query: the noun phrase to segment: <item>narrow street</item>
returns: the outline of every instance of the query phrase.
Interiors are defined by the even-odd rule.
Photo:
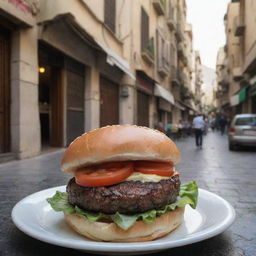
[[[204,138],[203,149],[196,149],[193,137],[185,138],[176,142],[181,151],[182,157],[182,162],[178,164],[177,168],[181,175],[182,182],[194,180],[198,182],[200,188],[206,189],[219,195],[226,199],[235,207],[237,215],[235,222],[232,227],[222,234],[208,240],[185,247],[187,252],[193,251],[197,255],[219,255],[218,251],[226,250],[226,256],[255,255],[256,247],[256,230],[255,226],[256,220],[255,214],[256,204],[255,196],[256,192],[255,163],[256,151],[252,149],[243,149],[239,151],[231,152],[228,149],[226,136],[222,136],[218,133],[209,132]],[[47,250],[51,249],[51,255],[58,255],[54,252],[70,253],[70,249],[58,249],[54,246],[38,241],[36,243],[42,250],[42,254],[35,248],[28,250],[27,246],[34,239],[21,233],[11,222],[11,211],[13,206],[24,197],[37,191],[48,188],[65,184],[70,177],[61,173],[58,169],[63,150],[56,152],[42,155],[31,159],[16,161],[0,165],[1,180],[0,181],[0,190],[2,195],[8,193],[8,197],[1,201],[1,207],[0,230],[1,234],[7,233],[7,236],[0,236],[0,246],[2,255],[16,255],[13,248],[18,246],[20,251],[27,255],[31,255],[32,250],[36,255],[44,255]],[[184,255],[184,246],[183,249],[177,248],[162,252],[158,255]],[[13,227],[9,230],[5,230],[5,226]],[[17,244],[17,238],[24,243]]]
[[[236,219],[233,225],[224,233],[214,238],[219,240],[219,248],[212,248],[208,244],[207,247],[201,246],[198,248],[196,244],[190,248],[188,246],[188,251],[193,248],[200,255],[218,255],[218,249],[221,251],[226,248],[226,255],[234,256],[241,255],[255,255],[256,249],[256,200],[255,196],[256,192],[256,179],[255,175],[256,167],[256,150],[252,148],[242,148],[233,152],[228,150],[228,141],[226,135],[222,136],[217,132],[209,132],[204,138],[202,150],[195,147],[194,138],[188,138],[181,140],[177,143],[182,155],[182,159],[177,168],[180,173],[182,182],[186,182],[192,180],[196,180],[200,188],[208,190],[219,195],[227,200],[232,204],[236,211]],[[211,254],[213,250],[216,254]],[[217,244],[213,243],[214,247]]]

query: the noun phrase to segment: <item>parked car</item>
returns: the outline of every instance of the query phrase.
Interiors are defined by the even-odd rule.
[[[256,114],[240,114],[235,116],[231,122],[228,134],[229,145],[229,149],[231,150],[235,150],[237,146],[256,146]]]

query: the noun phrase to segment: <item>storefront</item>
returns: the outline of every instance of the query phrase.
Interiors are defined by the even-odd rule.
[[[251,113],[256,114],[256,83],[252,85],[251,86],[249,90],[249,92],[251,103]]]
[[[248,96],[250,100],[251,104],[251,109],[250,113],[252,113],[256,114],[256,76],[253,76],[251,80],[250,81],[250,85],[248,89]]]
[[[54,58],[59,61],[58,66],[60,73],[63,92],[60,92],[64,102],[60,104],[58,110],[63,112],[63,118],[58,122],[63,124],[62,130],[59,132],[63,134],[62,143],[60,139],[58,145],[66,146],[76,137],[85,132],[103,126],[115,124],[119,124],[121,115],[125,114],[120,112],[120,89],[124,76],[135,78],[132,74],[128,63],[103,44],[99,42],[85,31],[72,15],[67,14],[62,16],[54,18],[53,20],[45,22],[40,30],[40,45],[47,45],[48,48],[54,49],[55,53],[51,54],[53,57],[58,51],[58,57]],[[63,104],[64,110],[61,110]]]
[[[37,66],[37,54],[36,41],[34,37],[36,30],[33,26],[37,23],[34,15],[37,11],[36,7],[32,13],[31,6],[25,1],[2,1],[0,5],[0,96],[0,162],[11,160],[15,158],[22,158],[35,155],[39,153],[38,140],[39,131],[38,126],[39,119],[37,110],[38,104],[35,99],[37,99],[37,81],[38,77]]]
[[[168,123],[172,123],[172,109],[174,105],[174,98],[171,92],[170,92],[160,85],[156,83],[155,86],[154,90],[154,94],[157,98],[157,102],[156,100],[157,106],[157,112],[158,122],[162,122],[164,126],[164,128],[167,124]]]
[[[174,124],[178,124],[182,117],[182,113],[184,112],[186,108],[177,100],[175,100],[175,106],[173,110],[173,122]]]
[[[154,114],[150,114],[153,112],[152,108],[152,104],[154,88],[154,81],[147,76],[144,72],[138,71],[137,70],[136,77],[137,97],[137,112],[136,110],[137,116],[137,125],[151,127],[153,122],[150,117]]]
[[[41,141],[42,148],[49,146],[60,147],[67,145],[77,137],[84,132],[85,128],[85,103],[85,66],[81,63],[44,44],[40,43],[39,46],[39,111],[40,119]]]

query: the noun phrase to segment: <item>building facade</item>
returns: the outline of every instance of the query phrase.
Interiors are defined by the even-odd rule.
[[[24,158],[37,155],[45,148],[66,146],[79,135],[92,129],[111,124],[134,124],[157,128],[157,123],[177,123],[181,119],[193,114],[190,102],[184,103],[191,85],[192,29],[186,22],[186,0],[126,0],[122,1],[110,0],[69,0],[64,5],[62,0],[32,0],[28,1],[14,0],[0,0],[0,72],[1,85],[0,106],[0,155],[6,157]],[[183,87],[188,88],[184,93]]]
[[[256,21],[256,2],[249,0],[242,0],[238,1],[232,1],[228,6],[227,12],[224,18],[226,29],[226,36],[227,40],[224,49],[225,57],[223,61],[224,64],[222,73],[217,73],[219,82],[219,89],[217,92],[219,106],[218,106],[221,111],[226,112],[232,117],[233,115],[243,113],[256,113],[256,35],[255,31]],[[220,49],[219,53],[224,50]]]

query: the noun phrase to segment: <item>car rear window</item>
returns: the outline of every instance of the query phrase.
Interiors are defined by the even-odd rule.
[[[235,123],[236,126],[244,126],[242,125],[256,126],[256,117],[241,117],[237,118],[237,119]]]

